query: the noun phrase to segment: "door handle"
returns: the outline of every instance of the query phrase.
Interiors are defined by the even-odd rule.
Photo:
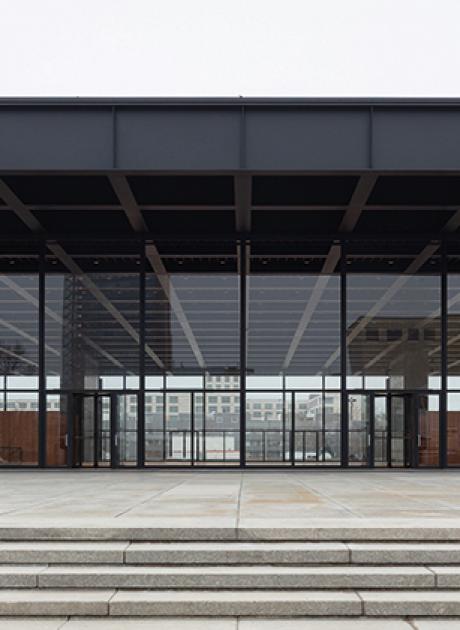
[[[372,446],[371,445],[371,436],[372,435],[368,434],[368,440],[367,438],[368,447]]]
[[[118,446],[118,433],[115,433],[114,439],[114,443],[117,448]]]
[[[420,433],[418,433],[417,440],[417,446],[420,447],[421,447],[422,443],[422,437]]]
[[[64,443],[66,448],[68,448],[69,444],[68,433],[66,433],[64,437]]]

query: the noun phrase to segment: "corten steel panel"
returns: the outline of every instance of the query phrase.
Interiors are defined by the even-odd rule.
[[[79,170],[106,169],[112,167],[112,114],[110,109],[103,108],[79,109],[67,107],[57,108],[46,108],[32,108],[0,109],[0,169],[35,170]]]
[[[329,109],[281,110],[270,111],[256,110],[248,110],[246,114],[246,164],[249,169],[260,170],[359,169],[369,167],[370,118],[369,109],[356,110],[350,109]]]
[[[117,133],[117,167],[124,169],[171,170],[181,169],[204,170],[234,169],[239,167],[239,154],[240,116],[238,110],[219,110],[207,109],[203,110],[133,109],[119,109],[117,113],[116,125]]]
[[[403,110],[375,110],[373,116],[373,167],[377,169],[425,169],[436,170],[460,168],[460,110],[433,109],[425,111],[407,108]]]

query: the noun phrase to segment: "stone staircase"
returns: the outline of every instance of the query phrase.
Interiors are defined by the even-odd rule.
[[[0,527],[0,616],[7,617],[195,617],[405,617],[457,617],[460,628],[460,533],[454,528],[379,528],[350,530],[326,527],[297,530],[239,530],[119,528],[10,528]]]

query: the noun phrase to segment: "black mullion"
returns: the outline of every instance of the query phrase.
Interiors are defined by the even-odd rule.
[[[246,271],[247,260],[246,243],[243,239],[239,244],[240,298],[240,467],[246,466],[246,372],[247,366],[246,351],[247,353],[246,343],[247,319],[246,315],[247,299],[247,284]]]
[[[447,390],[448,368],[448,295],[447,272],[447,257],[445,249],[445,243],[443,243],[441,257],[441,348],[441,381],[439,431],[439,465],[442,469],[448,466],[448,459],[447,455],[448,449],[447,437],[448,429],[447,414],[448,410],[447,405]]]
[[[349,438],[348,431],[349,427],[348,416],[348,407],[346,383],[347,373],[347,363],[346,359],[347,345],[346,339],[347,329],[347,324],[346,320],[347,314],[347,305],[346,301],[347,297],[346,248],[342,242],[341,248],[340,271],[340,358],[341,380],[341,465],[345,467],[349,466]]]
[[[39,385],[38,418],[38,463],[39,467],[46,467],[46,444],[47,438],[46,415],[46,401],[45,348],[45,260],[46,244],[43,240],[40,244],[39,259],[39,307],[38,311],[39,355],[39,376],[38,381]]]
[[[146,269],[145,242],[142,240],[140,250],[139,299],[139,388],[137,410],[137,467],[145,467],[145,332],[146,280]]]

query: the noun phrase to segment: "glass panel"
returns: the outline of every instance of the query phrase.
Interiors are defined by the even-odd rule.
[[[205,445],[206,461],[213,461],[218,462],[229,461],[236,461],[240,459],[239,438],[240,414],[240,400],[239,393],[231,392],[220,392],[207,393],[205,398],[206,402],[205,433]]]
[[[391,407],[391,460],[392,466],[398,467],[402,467],[409,464],[410,435],[408,429],[408,419],[406,416],[406,407],[407,403],[405,398],[401,396],[392,396],[390,401]],[[413,399],[412,397],[409,404],[413,404]]]
[[[203,377],[200,375],[196,376],[192,376],[167,376],[166,381],[166,387],[169,389],[203,389]]]
[[[205,385],[206,389],[238,389],[240,386],[240,379],[239,375],[216,375],[206,374],[205,379]]]
[[[306,377],[298,376],[286,376],[286,389],[292,389],[296,390],[305,389],[316,389],[321,390],[323,387],[323,377],[319,376],[304,376]]]
[[[6,393],[6,409],[0,411],[0,465],[38,465],[38,394],[33,392]]]
[[[319,392],[311,393],[295,392],[295,432],[294,457],[296,462],[313,465],[326,465],[330,464],[337,465],[340,461],[340,394],[332,392]]]
[[[96,431],[96,462],[98,466],[110,466],[112,457],[111,446],[111,415],[112,409],[111,398],[108,396],[97,396],[96,399],[97,420]]]
[[[453,389],[460,389],[460,274],[451,274],[447,275],[447,314],[448,336],[448,388]],[[440,355],[440,348],[437,348],[437,354]]]
[[[95,399],[91,396],[86,397],[78,397],[75,403],[79,406],[76,419],[76,434],[75,438],[78,456],[78,463],[83,466],[93,466],[95,462],[95,432],[96,426]]]
[[[387,389],[387,378],[384,376],[366,376],[364,380],[364,388],[371,390],[383,390]]]
[[[46,308],[45,312],[46,374],[61,377],[61,388],[70,390],[97,389],[121,389],[126,387],[124,377],[138,375],[139,341],[139,273],[102,273],[82,272],[82,276],[68,273],[46,273],[45,292]]]
[[[268,389],[266,390],[275,389],[282,389],[283,384],[281,375],[271,376],[247,376],[246,381],[246,385],[247,389]]]
[[[286,460],[286,446],[287,442],[285,433],[285,421],[283,411],[283,393],[262,392],[252,393],[246,395],[246,454],[247,462],[282,462]]]
[[[146,376],[145,379],[145,385],[146,389],[163,389],[164,385],[164,380],[163,376]]]
[[[448,465],[453,466],[460,466],[460,392],[449,392],[447,398],[447,428],[448,434],[447,455]]]
[[[152,360],[151,352],[146,354],[146,374],[150,376],[165,370],[169,371],[168,388],[203,388],[202,373],[204,367],[210,374],[223,374],[230,372],[235,375],[239,375],[239,279],[237,274],[219,273],[207,274],[192,272],[194,273],[169,273],[168,278],[168,296],[156,274],[146,273],[146,342],[155,351],[158,360]],[[189,264],[194,265],[193,258]]]
[[[429,381],[429,377],[440,373],[440,277],[425,275],[405,275],[349,274],[347,278],[347,368],[350,375],[360,374],[386,377],[389,389],[425,389],[429,386],[439,387],[439,381]]]
[[[377,467],[386,467],[388,464],[388,421],[387,396],[375,396],[374,401],[374,465]]]
[[[370,433],[369,435],[370,425],[370,398],[368,395],[350,394],[348,397],[349,438],[349,466],[359,465],[368,466],[368,452]]]
[[[134,394],[127,395],[117,395],[117,418],[118,440],[118,462],[121,466],[126,465],[136,465],[137,461],[137,436],[138,414],[138,396]]]
[[[71,410],[68,408],[70,396],[64,395],[52,395],[48,394],[46,398],[46,462],[47,466],[67,466],[67,421],[68,415]]]
[[[315,379],[298,388],[322,388],[323,384],[316,380],[323,375],[338,375],[340,371],[340,280],[338,276],[298,273],[252,273],[248,279],[248,342],[247,365],[249,373],[248,387],[268,389],[268,379],[277,379],[279,384],[271,386],[281,388],[281,372],[285,373],[287,378],[295,377]],[[257,269],[259,262],[255,254],[251,262],[252,268]]]
[[[187,392],[166,393],[166,407],[165,411],[166,423],[166,430],[165,434],[166,446],[166,459],[177,461],[190,461],[191,457],[191,394]]]
[[[418,463],[420,467],[427,466],[435,466],[439,465],[439,395],[425,395],[418,398],[418,425],[419,429],[418,452]]]
[[[145,460],[146,464],[159,462],[165,459],[164,423],[164,398],[163,394],[156,392],[147,392],[145,394]]]

